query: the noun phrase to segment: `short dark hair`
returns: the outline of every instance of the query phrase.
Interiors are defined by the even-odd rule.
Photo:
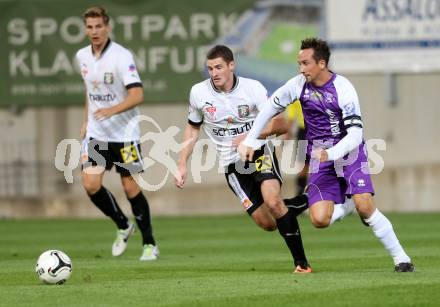
[[[216,45],[208,51],[206,59],[211,60],[220,57],[224,59],[226,63],[229,63],[235,60],[234,59],[233,53],[231,49],[224,45]]]
[[[326,64],[327,65],[328,65],[331,53],[327,42],[324,40],[314,37],[310,38],[307,38],[301,41],[301,50],[308,49],[313,49],[314,51],[313,57],[316,62],[319,62],[320,60],[324,60]]]
[[[102,17],[105,24],[107,25],[109,22],[109,17],[105,9],[106,8],[104,8],[100,6],[95,6],[87,9],[83,14],[83,19],[84,23],[86,23],[86,19],[89,18],[91,18]]]

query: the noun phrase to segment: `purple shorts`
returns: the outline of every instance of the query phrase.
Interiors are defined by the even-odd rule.
[[[363,144],[342,159],[335,161],[319,162],[312,159],[309,169],[309,178],[307,190],[309,201],[309,206],[321,200],[331,200],[336,204],[345,202],[345,196],[350,196],[354,194],[370,193],[374,195],[374,189],[369,172],[368,159],[365,146]]]

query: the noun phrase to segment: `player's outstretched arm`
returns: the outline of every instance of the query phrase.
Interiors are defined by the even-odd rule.
[[[280,135],[287,133],[289,129],[289,124],[282,112],[271,119],[269,123],[268,123],[260,134],[259,139],[265,139],[270,136],[273,135],[279,136]]]
[[[251,129],[248,134],[244,141],[241,142],[238,149],[239,154],[242,161],[251,161],[253,156],[254,150],[262,146],[258,140],[265,127],[270,120],[276,115],[280,113],[274,105],[267,103],[263,108],[258,114]]]
[[[274,135],[278,136],[287,133],[289,129],[289,124],[287,120],[285,119],[283,114],[278,114],[277,116],[273,117],[271,121],[270,121],[259,135],[259,139],[265,139],[270,136]],[[238,147],[241,143],[246,137],[248,133],[243,133],[234,138],[232,144],[234,147]]]
[[[174,176],[175,181],[175,185],[179,188],[183,188],[186,180],[187,168],[187,161],[190,156],[191,155],[196,142],[198,139],[200,132],[200,126],[194,126],[188,123],[186,126],[184,133],[184,137],[183,144],[187,144],[181,149],[179,156],[178,163],[178,174]]]

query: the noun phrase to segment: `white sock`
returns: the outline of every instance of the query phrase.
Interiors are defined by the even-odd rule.
[[[335,204],[334,206],[334,210],[331,218],[330,225],[337,221],[341,220],[355,209],[355,205],[353,201],[352,200],[347,198],[344,204]]]
[[[400,243],[394,232],[391,222],[377,209],[373,213],[369,218],[365,220],[371,227],[375,235],[382,243],[386,249],[392,257],[395,265],[399,263],[406,262],[411,262],[411,260],[405,252],[400,244]]]

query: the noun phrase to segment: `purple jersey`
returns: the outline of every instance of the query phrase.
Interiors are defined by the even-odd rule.
[[[327,144],[327,148],[333,146],[343,138],[348,132],[345,130],[353,126],[357,126],[362,128],[361,115],[358,96],[352,84],[346,78],[336,74],[333,74],[329,81],[324,85],[319,87],[307,82],[303,75],[299,75],[289,80],[286,84],[275,91],[271,98],[274,107],[280,111],[284,110],[287,106],[298,99],[300,101],[304,117],[306,132],[306,138],[309,142],[308,151],[309,154],[313,143],[316,142]]]
[[[276,113],[281,113],[290,104],[297,100],[301,101],[306,129],[306,138],[309,142],[307,150],[309,155],[314,144],[316,147],[333,149],[343,142],[349,128],[362,129],[362,124],[358,96],[352,84],[345,78],[334,73],[325,85],[319,87],[307,82],[303,75],[299,75],[291,79],[270,97],[271,104],[264,108],[255,119],[253,127],[244,141],[244,145],[256,148],[257,143],[255,142],[266,124]],[[373,194],[374,190],[369,173],[367,151],[362,141],[356,148],[350,150],[347,159],[336,159],[321,163],[313,159],[309,169],[308,196],[310,205],[322,200],[330,200],[336,203],[343,202],[345,195],[369,193]],[[350,153],[356,155],[350,157]]]
[[[300,75],[293,78],[275,92],[271,97],[272,107],[280,112],[293,102],[299,100],[302,106],[306,131],[306,138],[309,142],[306,153],[310,154],[313,145],[325,148],[331,147],[340,141],[347,133],[347,129],[354,126],[362,129],[361,113],[357,94],[352,84],[345,78],[334,73],[329,81],[319,87],[307,82],[304,76]],[[369,173],[367,152],[363,143],[358,146],[356,157],[351,163],[338,167],[341,161],[331,161],[320,163],[315,168],[312,162],[309,170],[310,174],[307,191],[308,191],[310,205],[322,200],[330,200],[336,203],[343,203],[346,195],[369,193],[375,194]]]

